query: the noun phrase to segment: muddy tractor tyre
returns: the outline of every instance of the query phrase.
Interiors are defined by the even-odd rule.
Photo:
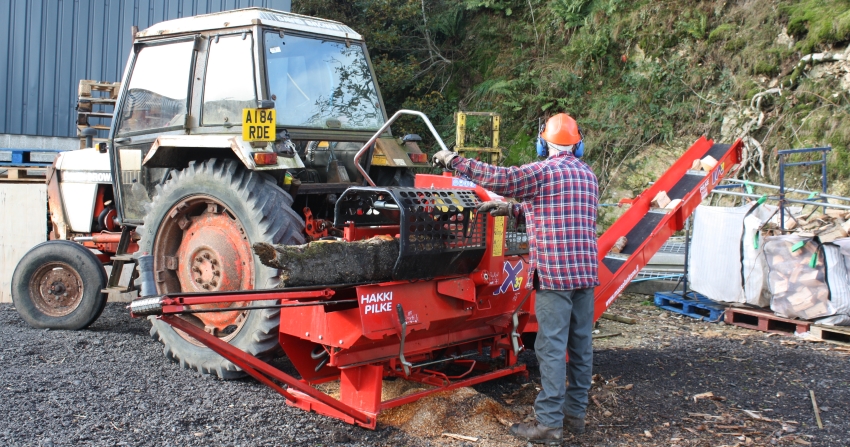
[[[191,162],[187,168],[173,173],[170,180],[158,187],[145,218],[140,243],[140,252],[152,254],[158,293],[203,292],[273,288],[279,284],[279,271],[263,265],[253,253],[252,244],[258,242],[281,244],[304,244],[304,222],[291,208],[292,198],[267,175],[247,170],[234,160],[211,159],[205,161]],[[180,317],[252,355],[265,358],[278,351],[279,309],[251,310],[188,314]],[[185,368],[194,369],[204,374],[214,374],[223,379],[233,379],[245,375],[238,367],[187,335],[152,317],[151,336],[163,343],[165,355]],[[249,305],[275,304],[270,301],[254,303],[235,303],[228,305],[201,305],[193,308],[238,307]]]
[[[13,302],[17,311],[30,326],[37,328],[76,330],[82,329],[93,323],[101,315],[107,300],[107,295],[102,292],[107,282],[105,270],[99,259],[88,249],[79,244],[68,241],[47,241],[36,246],[26,253],[17,265],[13,275],[11,289]]]

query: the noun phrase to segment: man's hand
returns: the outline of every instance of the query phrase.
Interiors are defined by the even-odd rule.
[[[452,169],[451,163],[454,158],[459,155],[455,152],[447,150],[442,150],[433,155],[432,164],[438,167],[448,170]]]
[[[479,212],[489,212],[493,216],[510,216],[512,209],[512,204],[508,202],[496,201],[487,201],[480,204],[477,208]]]

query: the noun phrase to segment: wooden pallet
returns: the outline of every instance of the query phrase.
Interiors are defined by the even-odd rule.
[[[85,137],[81,136],[83,130],[90,127],[99,130],[109,130],[113,116],[118,94],[121,86],[120,82],[111,83],[88,80],[81,80],[79,86],[79,96],[77,106],[77,134],[80,138],[80,148],[86,148]],[[93,145],[107,140],[100,138],[93,138]],[[94,92],[100,92],[102,96],[92,96]]]
[[[78,96],[81,97],[92,97],[92,91],[100,91],[107,92],[107,94],[111,99],[115,99],[118,97],[118,93],[120,89],[120,82],[106,82],[90,80],[81,80],[79,85]]]
[[[786,335],[793,335],[796,333],[804,333],[809,331],[811,326],[811,322],[804,320],[796,320],[780,317],[769,311],[761,310],[730,307],[726,310],[725,317],[725,323],[750,329]]]
[[[695,292],[689,292],[684,298],[679,292],[655,292],[654,303],[660,308],[701,320],[712,322],[717,322],[722,321],[726,307],[716,303],[704,296]]]
[[[811,335],[824,341],[845,346],[850,346],[850,327],[833,326],[827,325],[815,324],[810,327]]]
[[[46,180],[46,170],[43,168],[28,166],[21,167],[19,166],[0,166],[0,182],[17,182],[40,183],[44,183]]]

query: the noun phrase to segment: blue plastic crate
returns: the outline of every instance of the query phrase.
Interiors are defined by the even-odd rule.
[[[684,315],[697,319],[715,323],[722,321],[725,313],[726,307],[710,300],[704,296],[694,292],[690,292],[684,297],[679,292],[656,292],[654,300],[655,304],[660,308]]]

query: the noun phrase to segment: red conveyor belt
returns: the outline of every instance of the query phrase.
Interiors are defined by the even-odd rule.
[[[633,199],[620,202],[631,206],[598,240],[600,285],[595,289],[595,311],[594,320],[598,319],[673,233],[683,229],[685,221],[724,176],[738,168],[740,161],[742,143],[739,139],[733,144],[716,144],[702,136],[648,189]],[[671,210],[653,210],[650,206],[651,201],[660,191],[665,191],[671,200],[682,199],[681,203]],[[719,162],[711,171],[690,171],[693,162],[709,155]],[[607,255],[620,236],[627,236],[628,243],[619,255]]]

